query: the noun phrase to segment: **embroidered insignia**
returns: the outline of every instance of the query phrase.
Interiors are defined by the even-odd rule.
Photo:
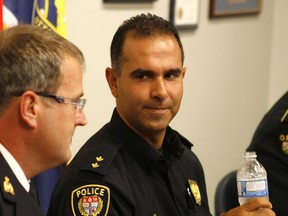
[[[5,176],[4,179],[3,185],[4,189],[4,191],[11,194],[11,195],[15,195],[14,189],[13,186],[10,181],[9,177]]]
[[[101,156],[97,157],[96,156],[96,161],[98,161],[99,162],[104,160],[105,159]]]
[[[110,204],[110,190],[108,187],[101,185],[93,184],[89,184],[91,185],[85,185],[78,188],[72,191],[71,197],[71,201],[72,211],[74,216],[79,215],[79,213],[84,216],[105,216],[107,215]]]
[[[100,165],[96,162],[97,163],[92,163],[92,167],[94,168],[98,168],[99,166]]]
[[[281,143],[282,141],[282,151],[283,153],[288,155],[288,135],[280,134],[279,139]]]
[[[196,181],[188,179],[188,183],[191,191],[194,197],[196,204],[201,205],[201,196],[200,192],[199,187]]]
[[[104,160],[105,159],[101,156],[97,157],[96,158],[96,162],[91,164],[92,166],[92,168],[98,168],[100,166],[98,162],[100,162]]]

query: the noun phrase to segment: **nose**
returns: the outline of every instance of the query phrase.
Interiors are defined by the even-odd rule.
[[[82,110],[82,112],[76,114],[75,122],[76,126],[85,126],[88,122],[85,114]]]
[[[158,77],[160,78],[155,79],[153,82],[152,86],[151,95],[153,98],[157,98],[158,100],[162,100],[166,98],[167,98],[168,94],[165,83],[165,80],[161,77],[162,78]]]

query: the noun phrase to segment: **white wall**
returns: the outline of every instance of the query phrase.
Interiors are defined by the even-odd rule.
[[[276,76],[279,80],[284,73],[287,62],[277,50],[282,44],[279,40],[272,42],[272,28],[274,32],[273,38],[287,39],[287,29],[285,37],[277,34],[277,30],[286,25],[284,17],[275,17],[279,22],[274,21],[274,6],[284,14],[287,7],[287,0],[263,1],[263,9],[260,15],[252,16],[230,17],[210,20],[208,16],[209,0],[200,0],[200,23],[197,29],[180,31],[186,55],[185,65],[189,69],[185,79],[185,91],[181,110],[171,125],[194,143],[194,150],[201,160],[205,170],[211,212],[214,213],[214,191],[219,180],[228,172],[239,167],[242,162],[242,155],[249,143],[253,133],[268,106],[268,99],[278,98],[277,93],[286,89],[285,82],[278,83]],[[82,49],[86,57],[87,69],[84,82],[85,88],[85,97],[89,100],[85,109],[89,122],[86,127],[78,128],[74,137],[72,149],[74,155],[85,141],[104,124],[109,121],[114,105],[114,100],[109,91],[105,78],[105,67],[110,66],[109,49],[113,34],[124,19],[142,12],[151,12],[168,19],[169,5],[169,0],[158,0],[153,3],[143,4],[105,4],[100,0],[86,0],[80,3],[76,1],[67,1],[67,16],[68,38]],[[274,83],[281,84],[283,88],[273,90]],[[281,71],[276,67],[283,63]],[[274,69],[277,73],[274,78]],[[284,9],[282,4],[286,4]]]
[[[287,13],[288,5],[288,0],[276,0],[274,4],[275,10],[274,8],[275,13],[273,15],[273,25],[272,38],[273,36],[271,51],[272,55],[271,62],[271,70],[269,82],[269,106],[272,106],[279,97],[287,91],[288,73],[288,59],[287,61],[288,53],[288,26],[286,21],[288,17]]]

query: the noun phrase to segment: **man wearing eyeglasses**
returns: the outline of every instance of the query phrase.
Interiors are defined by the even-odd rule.
[[[87,100],[81,98],[83,94],[82,78],[84,69],[84,58],[82,53],[75,45],[53,32],[31,25],[20,25],[1,32],[0,34],[0,150],[0,215],[31,215],[35,216],[44,215],[36,201],[29,193],[30,188],[29,180],[43,171],[67,162],[71,156],[70,146],[76,126],[83,126],[88,123],[82,110]]]

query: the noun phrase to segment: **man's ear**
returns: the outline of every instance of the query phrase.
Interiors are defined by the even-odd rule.
[[[117,77],[116,73],[112,68],[108,67],[106,69],[106,79],[108,83],[110,90],[113,96],[116,98],[118,97],[118,91],[117,84],[116,80],[117,82]]]
[[[183,69],[183,76],[182,74],[183,78],[184,78],[186,74],[187,68],[185,67],[183,67],[182,71]]]
[[[26,91],[21,95],[20,102],[20,116],[21,116],[23,121],[30,127],[35,128],[37,125],[37,118],[36,120],[38,110],[39,108],[39,103],[40,101],[38,96],[32,91]]]

